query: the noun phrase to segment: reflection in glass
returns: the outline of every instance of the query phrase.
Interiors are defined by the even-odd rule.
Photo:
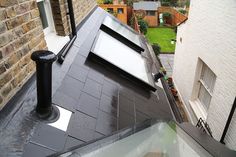
[[[103,24],[104,25],[108,27],[114,31],[118,33],[122,36],[129,40],[135,44],[140,47],[142,47],[140,43],[139,36],[139,35],[134,32],[132,31],[134,30],[132,30],[126,26],[118,22],[114,19],[108,16],[107,16],[104,21]]]
[[[86,146],[70,152],[63,155],[69,156],[92,157],[211,157],[211,155],[197,143],[191,138],[179,127],[174,123],[159,122],[141,131],[140,131],[120,140],[108,141],[102,141],[98,142],[97,146],[88,146],[86,149]]]

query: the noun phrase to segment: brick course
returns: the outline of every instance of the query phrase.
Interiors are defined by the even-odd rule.
[[[70,16],[66,15],[68,11],[67,2],[66,0],[50,0],[51,4],[55,26],[56,31],[58,35],[63,36],[68,35],[70,31],[69,17]],[[94,0],[73,0],[73,5],[75,20],[77,26],[81,21],[96,5],[96,1]]]
[[[35,71],[34,63],[31,61],[30,56],[33,51],[41,49],[46,49],[46,43],[44,39],[43,31],[40,18],[39,17],[39,12],[37,8],[37,4],[35,0],[1,0],[0,3],[0,111],[12,96],[13,96]]]
[[[47,45],[44,36],[42,25],[38,8],[36,0],[1,0],[0,3],[0,111],[9,100],[20,88],[28,79],[35,71],[35,66],[33,62],[30,58],[32,52],[36,50],[43,49],[47,49]],[[52,9],[55,27],[57,34],[63,36],[68,35],[70,31],[69,17],[66,15],[68,10],[66,0],[52,0],[50,1]],[[77,26],[81,21],[96,5],[96,0],[73,0],[75,20]]]

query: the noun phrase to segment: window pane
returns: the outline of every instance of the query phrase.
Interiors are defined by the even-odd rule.
[[[147,11],[147,15],[150,16],[155,16],[155,11]]]
[[[198,96],[200,103],[201,101],[201,105],[202,103],[204,107],[207,111],[208,109],[210,104],[211,98],[211,96],[207,91],[201,83],[199,93],[199,98]]]
[[[123,14],[124,12],[123,8],[118,8],[118,14]]]
[[[202,71],[201,78],[204,83],[204,84],[208,90],[210,90],[212,93],[213,89],[215,83],[216,77],[214,73],[204,64],[203,67]]]
[[[109,13],[113,13],[113,8],[107,8],[107,10]]]

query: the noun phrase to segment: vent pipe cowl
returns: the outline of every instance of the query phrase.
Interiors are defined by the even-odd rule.
[[[52,65],[55,60],[56,62],[57,57],[53,52],[45,50],[40,50],[32,53],[31,58],[36,63],[36,67],[37,87],[37,101],[36,112],[39,117],[43,119],[46,119],[51,116],[53,112],[52,101]]]

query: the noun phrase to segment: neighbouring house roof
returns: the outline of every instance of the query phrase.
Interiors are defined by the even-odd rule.
[[[68,148],[77,145],[108,135],[116,131],[151,118],[164,119],[176,119],[172,111],[170,104],[163,88],[150,82],[155,87],[155,91],[147,90],[147,85],[135,77],[145,75],[150,78],[152,72],[157,72],[159,67],[155,66],[146,42],[142,37],[127,26],[122,24],[101,8],[97,8],[91,15],[78,31],[77,38],[73,44],[62,65],[55,63],[53,65],[53,77],[52,81],[53,91],[53,104],[59,107],[63,114],[67,114],[68,126],[65,123],[61,128],[53,124],[42,121],[36,120],[33,115],[37,100],[35,76],[31,78],[29,82],[22,89],[9,103],[5,109],[1,111],[0,116],[0,148],[1,156],[9,156],[10,153],[13,156],[45,156]],[[114,63],[114,65],[103,62],[99,56],[95,57],[91,57],[92,51],[98,35],[101,31],[107,36],[115,42],[109,44],[116,43],[129,53],[132,52],[137,59],[141,61],[144,69],[135,75],[132,70],[137,72],[137,68],[132,69],[130,66],[127,72],[125,67],[120,67]],[[101,25],[106,17],[112,18],[116,23],[121,24],[120,28],[127,29],[131,34],[126,34],[122,37],[122,29],[117,33],[116,29],[108,31],[106,29],[102,30]],[[110,48],[110,53],[119,53],[119,47]],[[133,52],[138,47],[142,47],[143,52]],[[134,37],[137,40],[126,42]],[[108,33],[116,32],[113,37]],[[132,62],[133,58],[128,58],[128,62]]]
[[[141,2],[137,2],[133,3],[133,9],[136,10],[146,10],[153,11],[157,11],[158,7],[160,7],[160,2],[145,1],[139,1]]]

